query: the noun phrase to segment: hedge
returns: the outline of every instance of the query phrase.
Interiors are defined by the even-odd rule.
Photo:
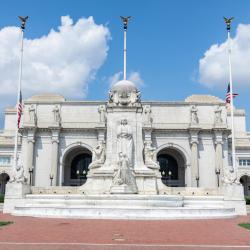
[[[4,201],[4,194],[0,194],[0,203],[3,203]]]
[[[245,196],[246,204],[249,205],[250,205],[250,196]]]

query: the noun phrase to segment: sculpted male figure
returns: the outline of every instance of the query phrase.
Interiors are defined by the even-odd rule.
[[[199,123],[198,114],[197,115],[198,110],[196,106],[194,104],[191,108],[191,124],[198,124]]]
[[[104,162],[105,160],[106,155],[105,152],[105,143],[106,142],[103,141],[99,142],[97,146],[93,149],[93,153],[92,162],[89,166],[89,169],[94,168],[100,167]]]
[[[105,115],[106,110],[105,105],[101,105],[98,107],[98,111],[100,115],[100,122],[102,122],[102,123],[106,121],[106,113]]]
[[[117,152],[120,153],[120,152],[124,155],[126,155],[129,161],[129,165],[133,164],[132,163],[132,158],[133,142],[132,133],[132,129],[130,125],[128,125],[127,119],[123,119],[118,127],[117,134]]]
[[[159,164],[157,163],[156,154],[156,148],[151,146],[150,143],[145,142],[144,153],[145,160],[145,164],[150,168],[155,169],[159,169]]]
[[[217,106],[215,110],[215,124],[222,124],[223,123],[222,116],[222,110],[220,106]]]
[[[58,106],[57,105],[53,108],[54,118],[54,122],[60,123],[61,122],[60,111]]]
[[[35,108],[33,104],[29,107],[29,112],[30,122],[32,123],[36,123],[36,117]]]

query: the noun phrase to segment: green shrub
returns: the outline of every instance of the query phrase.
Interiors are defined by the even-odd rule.
[[[250,223],[243,223],[239,224],[239,226],[243,227],[250,230]]]
[[[246,204],[249,205],[250,205],[250,196],[245,196]]]
[[[0,194],[0,203],[3,203],[4,201],[4,194]]]
[[[0,227],[3,226],[5,226],[13,223],[14,222],[8,221],[0,221]]]

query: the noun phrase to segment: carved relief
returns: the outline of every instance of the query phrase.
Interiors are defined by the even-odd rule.
[[[104,164],[106,157],[105,143],[106,142],[103,141],[99,142],[97,146],[93,149],[92,163],[89,165],[89,169],[93,168],[97,168],[102,166]]]
[[[150,168],[154,169],[158,169],[160,168],[156,158],[157,154],[156,152],[156,148],[151,146],[151,142],[145,142],[144,153],[145,164]]]
[[[116,105],[117,106],[135,106],[137,102],[138,104],[140,101],[140,92],[138,91],[124,92],[110,91],[109,94],[109,103],[112,103]]]

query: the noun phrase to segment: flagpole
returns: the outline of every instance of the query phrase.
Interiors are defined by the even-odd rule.
[[[233,172],[237,172],[236,169],[236,162],[235,145],[235,140],[234,121],[234,109],[233,98],[234,100],[233,93],[233,88],[232,75],[231,56],[231,33],[230,35],[231,27],[231,20],[232,22],[233,18],[228,18],[230,19],[224,18],[225,22],[227,26],[227,32],[228,38],[227,36],[228,49],[228,53],[229,71],[229,75],[230,93],[230,102],[231,120],[231,128],[232,146],[232,167],[230,171]]]
[[[126,80],[126,43],[127,33],[127,29],[124,28],[124,80]]]
[[[25,27],[26,21],[28,17],[24,18],[23,17],[19,17],[20,21],[21,21],[20,32],[21,42],[20,49],[19,68],[19,75],[17,93],[16,112],[16,126],[15,137],[14,156],[14,162],[13,164],[14,170],[17,169],[18,153],[18,143],[19,121],[18,122],[19,116],[18,114],[19,110],[19,106],[21,91],[22,75],[22,71],[23,53],[23,40]]]
[[[131,17],[132,16],[125,17],[121,16],[121,18],[123,23],[124,35],[124,66],[123,77],[125,81],[126,79],[126,72],[127,56],[126,58],[127,54],[127,30],[128,22]]]

